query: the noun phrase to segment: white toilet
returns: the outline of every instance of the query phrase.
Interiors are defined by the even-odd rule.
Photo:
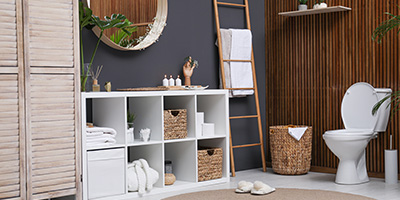
[[[339,184],[358,184],[368,182],[369,180],[367,173],[365,161],[365,149],[370,139],[376,138],[378,132],[384,132],[386,129],[390,112],[390,107],[386,109],[389,102],[388,100],[383,104],[375,115],[372,115],[372,108],[379,100],[386,96],[391,94],[392,90],[387,88],[374,88],[368,83],[361,82],[353,84],[350,88],[348,88],[342,100],[341,110],[341,114],[345,129],[326,131],[323,136],[323,137],[329,149],[340,159],[337,171],[335,182]]]

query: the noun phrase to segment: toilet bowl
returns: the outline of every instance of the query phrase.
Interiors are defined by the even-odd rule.
[[[378,101],[387,95],[391,94],[391,89],[383,88],[374,89],[370,84],[361,82],[353,85],[347,90],[342,100],[341,110],[341,114],[345,129],[326,131],[323,136],[325,142],[330,150],[339,158],[339,162],[335,182],[339,184],[358,184],[368,182],[369,180],[367,173],[365,161],[365,149],[371,139],[376,138],[378,132],[384,132],[387,126],[390,108],[386,108],[389,102],[388,100],[383,104],[375,115],[372,115],[372,108]]]

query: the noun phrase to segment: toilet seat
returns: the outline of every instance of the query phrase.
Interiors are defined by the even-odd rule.
[[[371,130],[361,129],[337,129],[339,130],[334,130],[326,131],[324,134],[324,135],[329,136],[336,136],[340,137],[344,136],[372,136],[374,133],[375,132]]]
[[[378,102],[378,96],[375,89],[368,83],[361,82],[354,84],[349,88],[348,88],[343,98],[341,108],[341,114],[344,125],[346,129],[361,129],[374,130],[378,119],[377,115],[372,115],[372,109],[374,105]]]

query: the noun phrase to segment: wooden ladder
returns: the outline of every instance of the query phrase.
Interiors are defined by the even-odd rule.
[[[254,90],[254,97],[256,106],[257,114],[255,115],[235,116],[231,116],[230,120],[242,119],[257,118],[258,122],[259,137],[260,143],[245,144],[232,146],[232,140],[231,127],[230,130],[230,156],[231,168],[232,176],[235,176],[235,169],[234,160],[233,149],[238,148],[251,147],[256,146],[260,146],[262,161],[263,169],[264,173],[266,170],[266,166],[264,150],[264,145],[262,129],[258,93],[256,76],[253,49],[251,53],[251,60],[231,60],[223,59],[222,46],[220,28],[220,22],[219,17],[218,6],[224,6],[241,7],[245,9],[247,28],[249,30],[251,30],[248,0],[244,0],[244,4],[240,4],[223,2],[218,2],[217,0],[213,0],[214,2],[215,17],[217,30],[218,44],[220,63],[221,74],[223,87],[224,89],[233,90]],[[227,88],[226,85],[225,75],[224,68],[224,62],[251,62],[252,67],[253,81],[253,88]]]

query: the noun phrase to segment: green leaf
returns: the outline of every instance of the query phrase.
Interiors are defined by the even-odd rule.
[[[398,28],[400,25],[400,16],[395,15],[388,12],[386,12],[385,15],[388,15],[390,18],[385,21],[384,21],[381,23],[379,25],[373,32],[372,36],[372,40],[378,42],[376,43],[381,43],[382,39],[386,36],[387,33],[393,29]],[[400,30],[398,30],[397,33],[398,35]]]

